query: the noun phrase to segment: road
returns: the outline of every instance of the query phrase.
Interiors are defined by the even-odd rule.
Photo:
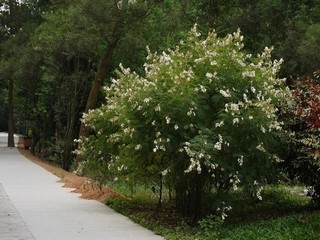
[[[59,178],[30,161],[20,154],[16,148],[6,148],[6,141],[7,135],[4,133],[0,133],[0,240],[126,240],[161,240],[163,238],[129,220],[98,201],[81,199],[77,193],[71,193],[72,189],[63,188],[61,183],[58,183]]]
[[[0,147],[6,147],[7,145],[7,137],[8,137],[7,133],[0,132]],[[18,139],[19,139],[18,135],[14,135],[14,140],[16,145],[18,143]]]

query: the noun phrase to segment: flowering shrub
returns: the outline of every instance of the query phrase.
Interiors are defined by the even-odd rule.
[[[315,130],[320,129],[320,82],[319,84],[320,78],[320,69],[314,73],[314,78],[308,77],[303,81],[295,81],[293,87],[292,91],[294,96],[297,103],[297,107],[295,113],[296,116],[300,119],[301,123],[305,123],[305,127]]]
[[[320,166],[320,159],[319,155],[320,145],[320,84],[319,79],[320,81],[319,71],[314,73],[314,78],[308,76],[305,80],[299,81],[300,80],[295,81],[292,87],[292,92],[296,103],[296,107],[293,113],[294,121],[291,125],[292,130],[296,133],[292,143],[293,144],[294,154],[291,158],[287,167],[293,176],[298,178],[303,183],[310,186],[313,190],[311,196],[318,196],[320,195],[320,176],[319,172]],[[317,197],[317,201],[320,202],[320,198]]]
[[[280,161],[274,151],[273,144],[283,125],[277,119],[280,107],[284,105],[290,93],[284,85],[284,81],[276,77],[281,61],[271,60],[271,49],[266,47],[263,53],[255,57],[242,51],[243,45],[240,30],[223,38],[218,38],[214,32],[209,33],[207,37],[202,37],[195,26],[178,46],[160,54],[148,52],[147,61],[144,65],[145,75],[141,76],[121,66],[117,79],[113,80],[111,86],[105,87],[106,104],[84,116],[83,122],[92,129],[93,133],[88,139],[83,139],[77,152],[85,158],[90,169],[102,175],[106,172],[116,179],[123,177],[130,181],[145,181],[163,183],[174,188],[177,206],[187,213],[200,214],[203,198],[215,192],[219,197],[231,190],[236,190],[242,185],[251,186],[252,193],[261,200],[262,183],[271,176],[273,164]]]

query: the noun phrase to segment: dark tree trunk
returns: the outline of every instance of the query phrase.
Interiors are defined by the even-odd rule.
[[[77,91],[75,91],[74,95],[68,110],[67,115],[67,125],[65,134],[64,139],[63,161],[63,168],[68,171],[69,171],[72,161],[72,154],[71,152],[73,148],[73,143],[74,131],[75,121],[77,113],[76,107]]]
[[[8,145],[6,146],[10,147],[14,147],[14,128],[13,109],[13,85],[14,81],[13,78],[10,78],[8,84]],[[9,8],[10,14],[9,12],[10,21],[9,23],[10,33],[13,34],[15,33],[15,29],[13,25],[14,15],[15,14],[14,9],[15,5],[15,1],[11,0],[9,0],[8,5],[9,3]]]
[[[176,208],[183,214],[188,216],[192,216],[195,222],[201,217],[202,213],[202,197],[204,193],[203,185],[202,180],[202,176],[197,173],[190,173],[181,177],[177,182],[175,187],[176,191]]]
[[[91,89],[86,106],[85,110],[86,114],[90,110],[96,108],[100,89],[106,76],[112,60],[114,50],[117,44],[117,40],[114,43],[109,46],[102,58],[100,62],[99,67],[97,71],[96,76]],[[89,134],[89,130],[82,122],[81,125],[79,134],[79,138],[84,138],[88,136]]]
[[[163,188],[163,178],[162,174],[160,174],[159,179],[160,180],[159,185],[159,194],[158,203],[158,207],[161,207],[162,205]]]
[[[11,78],[9,79],[8,90],[8,145],[6,146],[10,147],[14,147],[15,146],[14,141],[14,128],[13,111],[13,107],[14,109],[13,102],[13,79]]]

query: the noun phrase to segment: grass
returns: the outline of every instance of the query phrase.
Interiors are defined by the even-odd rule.
[[[281,240],[320,239],[320,212],[318,208],[312,204],[309,198],[303,195],[303,188],[298,186],[272,185],[274,186],[267,186],[263,195],[263,201],[256,201],[245,196],[242,192],[238,192],[231,194],[230,200],[233,208],[225,222],[222,222],[211,216],[205,218],[196,224],[191,219],[181,215],[176,211],[171,203],[166,201],[161,208],[156,207],[157,199],[150,190],[142,187],[134,194],[130,200],[114,198],[109,200],[108,205],[142,225],[165,237],[165,239],[172,240],[208,240],[220,239],[229,240],[254,240],[258,239],[265,240]],[[125,190],[124,185],[119,185],[120,189]]]
[[[221,239],[235,239],[239,240],[256,239],[287,239],[285,240],[294,239],[303,239],[307,240],[314,239],[320,239],[320,212],[309,213],[311,212],[304,212],[297,214],[293,214],[289,216],[275,217],[274,218],[256,223],[244,224],[234,228],[227,226]]]

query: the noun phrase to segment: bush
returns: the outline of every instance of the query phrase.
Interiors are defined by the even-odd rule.
[[[297,105],[292,113],[292,120],[290,126],[291,130],[294,132],[294,136],[291,140],[291,154],[285,164],[286,169],[290,174],[290,176],[295,178],[308,186],[311,186],[309,193],[316,202],[320,202],[320,176],[319,172],[320,166],[320,155],[319,157],[320,141],[319,133],[320,127],[320,94],[319,71],[314,73],[314,77],[308,77],[303,80],[297,80],[293,83],[292,88],[293,95]]]
[[[274,165],[281,160],[276,155],[275,146],[281,133],[282,123],[277,120],[277,116],[291,94],[284,85],[284,81],[276,77],[281,61],[271,60],[271,48],[266,48],[264,52],[255,58],[243,51],[242,37],[240,31],[219,39],[213,31],[203,38],[195,26],[184,40],[173,50],[160,54],[148,52],[147,61],[144,65],[145,75],[141,76],[121,66],[117,77],[109,87],[105,87],[106,97],[106,104],[84,116],[83,122],[92,129],[92,135],[86,139],[80,139],[80,148],[76,151],[87,160],[91,170],[93,165],[105,167],[97,171],[112,173],[114,179],[123,178],[131,182],[142,182],[152,185],[155,181],[160,187],[160,202],[162,185],[174,190],[177,207],[185,213],[199,216],[202,211],[201,206],[210,199],[212,194],[216,193],[216,201],[209,204],[212,210],[222,206],[228,208],[225,202],[228,191],[235,190],[241,185],[248,186],[254,196],[261,200],[262,183],[274,179]]]

